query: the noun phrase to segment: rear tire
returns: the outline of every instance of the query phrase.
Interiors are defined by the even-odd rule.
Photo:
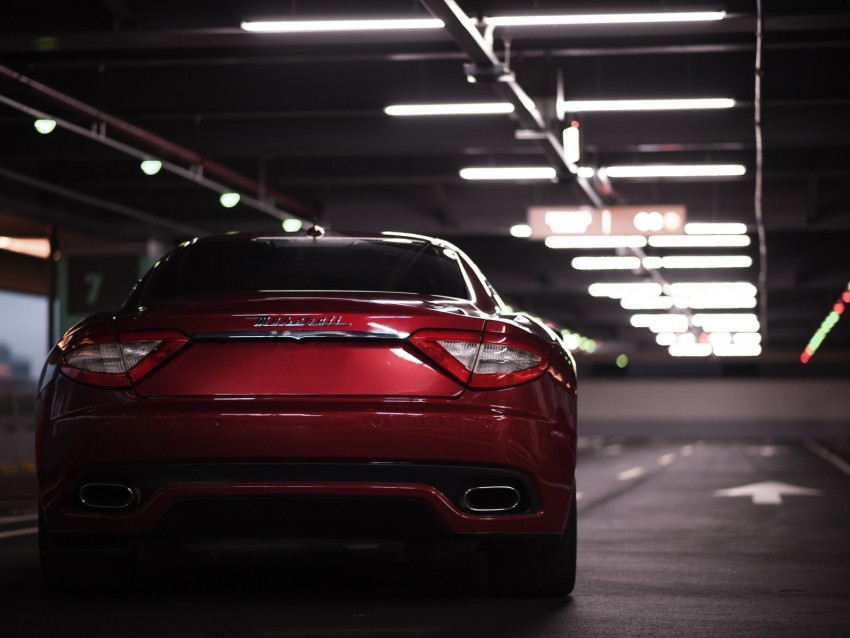
[[[82,544],[76,543],[72,545],[59,544],[46,528],[42,512],[39,510],[39,556],[42,576],[45,583],[50,589],[57,592],[87,591],[102,591],[120,589],[126,587],[132,579],[137,561],[137,550],[129,545],[113,544]]]
[[[497,595],[510,596],[562,597],[570,594],[574,588],[576,572],[576,535],[577,524],[575,490],[574,485],[570,514],[564,531],[556,542],[519,542],[507,544],[494,545],[488,548],[488,560],[489,580],[492,592]]]

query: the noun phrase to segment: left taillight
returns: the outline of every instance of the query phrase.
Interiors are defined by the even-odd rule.
[[[76,343],[72,343],[62,357],[62,372],[68,377],[80,382],[99,387],[126,388],[142,379],[190,342],[187,336],[175,331],[137,331],[105,334],[84,337]]]

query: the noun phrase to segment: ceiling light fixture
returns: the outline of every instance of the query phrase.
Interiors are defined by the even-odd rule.
[[[639,235],[582,236],[557,235],[544,238],[544,242],[547,247],[555,249],[586,249],[609,248],[641,248],[646,246],[646,237]]]
[[[45,259],[50,256],[50,241],[45,238],[19,238],[4,236],[0,236],[0,250],[3,250],[38,258]]]
[[[532,228],[527,224],[518,224],[510,227],[510,233],[513,237],[522,238],[527,238],[531,236],[532,232]]]
[[[689,330],[689,324],[688,317],[683,314],[668,313],[664,314],[635,314],[629,319],[632,326],[640,328],[647,328],[653,332],[658,333],[666,332],[679,333],[683,333]]]
[[[249,32],[260,33],[298,33],[321,32],[364,31],[389,30],[434,29],[442,28],[444,24],[442,20],[431,18],[419,19],[362,19],[340,20],[280,20],[258,21],[242,21],[241,29]]]
[[[577,257],[572,260],[571,265],[578,270],[634,270],[642,267],[647,270],[664,269],[695,269],[718,268],[746,268],[752,266],[752,257],[740,255],[712,255],[702,256],[686,255],[684,256],[652,256],[641,259],[633,256],[607,256]],[[560,236],[547,237],[547,247],[549,239],[560,240]]]
[[[678,357],[707,357],[713,355],[713,349],[710,343],[675,343],[668,346],[668,351],[671,356]]]
[[[562,109],[567,113],[618,111],[640,111],[673,110],[718,109],[731,108],[735,106],[735,100],[730,98],[698,98],[696,99],[639,99],[617,100],[567,100],[562,103]]]
[[[709,21],[722,20],[726,15],[726,11],[704,11],[702,12],[668,12],[646,13],[580,14],[556,15],[522,16],[489,16],[482,19],[484,25],[494,27],[521,26],[553,26],[607,24],[630,24],[680,22]]]
[[[571,264],[574,269],[579,270],[634,270],[640,268],[641,262],[638,257],[630,256],[602,256],[600,257],[576,257],[572,259]]]
[[[507,114],[515,111],[514,105],[506,102],[495,102],[493,103],[463,103],[441,104],[398,104],[385,107],[384,111],[387,115],[403,117],[408,116],[430,116],[463,115]]]
[[[527,180],[544,179],[551,180],[555,178],[557,174],[554,168],[541,166],[537,167],[474,167],[461,169],[459,173],[461,178],[468,180]]]
[[[705,332],[759,332],[760,325],[756,314],[746,313],[737,314],[733,313],[727,314],[694,314],[691,318],[693,325],[700,327]]]
[[[749,236],[745,235],[658,235],[649,237],[648,242],[649,246],[661,248],[687,248],[710,247],[746,247],[750,245],[751,241]]]
[[[747,227],[745,223],[713,222],[690,222],[685,224],[684,228],[685,234],[692,235],[742,235],[747,233]]]
[[[740,176],[746,174],[746,168],[742,165],[730,164],[728,165],[627,165],[605,167],[605,173],[610,178],[693,177],[707,177]]]
[[[642,282],[634,283],[630,282],[626,283],[606,283],[594,283],[589,286],[588,291],[591,296],[596,297],[622,298],[627,297],[656,297],[661,294],[663,290],[661,285],[657,283],[646,283]]]
[[[49,119],[41,118],[34,121],[34,127],[38,133],[46,135],[54,131],[58,123],[54,119]]]
[[[230,192],[225,192],[220,195],[220,202],[223,207],[228,208],[232,208],[236,206],[239,202],[241,198],[240,193]]]
[[[162,162],[158,160],[152,160],[148,159],[141,162],[140,167],[142,171],[145,175],[151,176],[155,175],[161,171],[162,167]]]

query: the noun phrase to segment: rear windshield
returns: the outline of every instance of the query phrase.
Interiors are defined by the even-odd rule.
[[[307,238],[228,240],[195,243],[177,250],[159,266],[144,294],[146,301],[176,299],[202,294],[225,292],[286,291],[350,291],[400,292],[461,298],[470,298],[456,252],[419,240],[321,237],[317,239]]]

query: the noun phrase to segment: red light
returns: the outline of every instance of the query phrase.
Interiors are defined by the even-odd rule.
[[[846,291],[842,294],[842,300],[846,303],[850,303],[850,290]]]
[[[800,361],[804,364],[808,363],[809,359],[810,361],[811,355],[806,351],[804,351],[800,356]]]
[[[844,311],[845,307],[843,301],[839,301],[834,305],[833,310],[834,310],[836,314],[841,315]]]
[[[575,128],[579,128],[580,125],[578,121],[574,120],[572,121],[571,122],[571,126]]]

